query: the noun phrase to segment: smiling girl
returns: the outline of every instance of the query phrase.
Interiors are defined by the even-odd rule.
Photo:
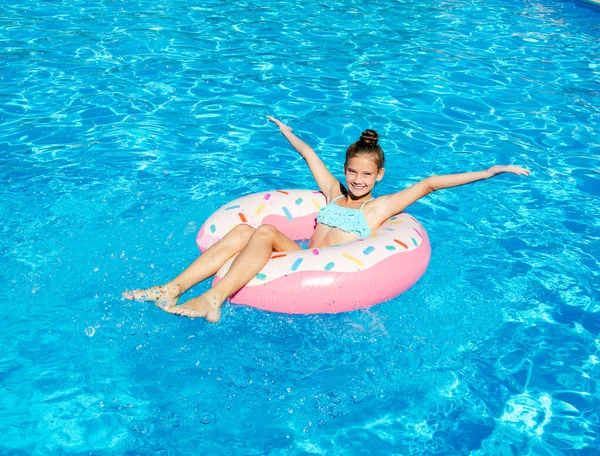
[[[292,146],[306,161],[319,189],[326,197],[328,203],[316,216],[317,225],[309,243],[309,248],[321,248],[353,241],[368,236],[389,218],[403,211],[410,205],[424,196],[437,190],[459,186],[486,179],[505,172],[528,176],[529,171],[518,166],[494,166],[484,171],[428,177],[413,185],[396,193],[372,198],[373,186],[384,177],[384,153],[378,144],[379,136],[374,130],[365,130],[358,141],[348,146],[344,167],[346,188],[333,176],[311,147],[294,135],[291,128],[273,117],[267,116],[279,129]],[[217,322],[220,318],[222,306],[226,299],[248,283],[267,263],[273,252],[301,250],[301,246],[270,225],[261,225],[257,229],[242,223],[234,228],[218,242],[207,250],[178,276],[165,285],[122,293],[123,297],[130,300],[151,301],[167,312],[190,317],[201,317],[210,322]],[[182,294],[196,284],[215,274],[226,261],[238,254],[226,275],[213,287],[201,295],[181,305],[177,304]]]

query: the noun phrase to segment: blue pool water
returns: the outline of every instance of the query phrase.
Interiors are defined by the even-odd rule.
[[[570,1],[308,1],[87,1],[55,2],[0,0],[0,187],[1,247],[0,454],[258,454],[591,455],[599,453],[600,415],[600,247],[600,8]],[[121,300],[122,290],[165,283],[196,257],[195,234],[212,211],[240,195],[271,189],[311,186],[310,173],[264,116],[272,114],[289,123],[341,178],[342,153],[364,128],[378,129],[389,164],[378,194],[393,192],[429,175],[484,169],[496,163],[516,163],[534,171],[528,179],[511,175],[431,195],[409,209],[427,228],[433,248],[430,268],[414,288],[397,298],[364,311],[334,315],[288,316],[228,305],[218,325],[168,315],[153,306]],[[201,283],[189,296],[197,295],[208,286]]]

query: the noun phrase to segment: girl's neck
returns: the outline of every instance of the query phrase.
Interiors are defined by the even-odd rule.
[[[368,200],[372,199],[372,191],[365,195],[358,197],[354,195],[349,191],[348,190],[348,194],[346,196],[347,200],[350,202],[358,203],[359,201],[361,203]]]

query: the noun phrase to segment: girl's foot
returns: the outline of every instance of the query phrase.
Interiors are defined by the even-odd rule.
[[[181,295],[179,289],[169,285],[160,286],[143,289],[123,292],[122,296],[126,299],[138,301],[150,301],[155,303],[156,305],[164,310],[175,307]]]
[[[210,291],[198,297],[191,300],[180,306],[172,307],[164,310],[170,313],[194,318],[197,317],[205,318],[207,322],[215,323],[219,321],[221,314],[221,308],[223,304],[223,300],[217,298],[217,295]]]

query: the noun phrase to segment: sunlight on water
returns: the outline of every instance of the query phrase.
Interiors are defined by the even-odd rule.
[[[90,453],[191,454],[594,454],[599,428],[597,380],[600,376],[599,183],[600,43],[599,8],[575,1],[483,2],[306,2],[133,2],[77,1],[59,4],[3,1],[0,34],[0,133],[3,300],[4,339],[0,362],[2,454]],[[218,325],[171,316],[152,306],[121,300],[122,290],[164,283],[197,257],[195,235],[206,218],[219,207],[241,195],[276,188],[313,187],[309,170],[264,116],[277,115],[315,149],[338,178],[342,176],[342,153],[364,128],[377,129],[386,155],[386,176],[376,194],[391,193],[429,175],[484,169],[496,163],[517,163],[534,171],[528,179],[510,176],[434,194],[409,209],[427,229],[434,252],[425,276],[406,294],[367,310],[335,315],[287,316],[230,305]],[[205,282],[194,289],[192,297],[208,287]]]

